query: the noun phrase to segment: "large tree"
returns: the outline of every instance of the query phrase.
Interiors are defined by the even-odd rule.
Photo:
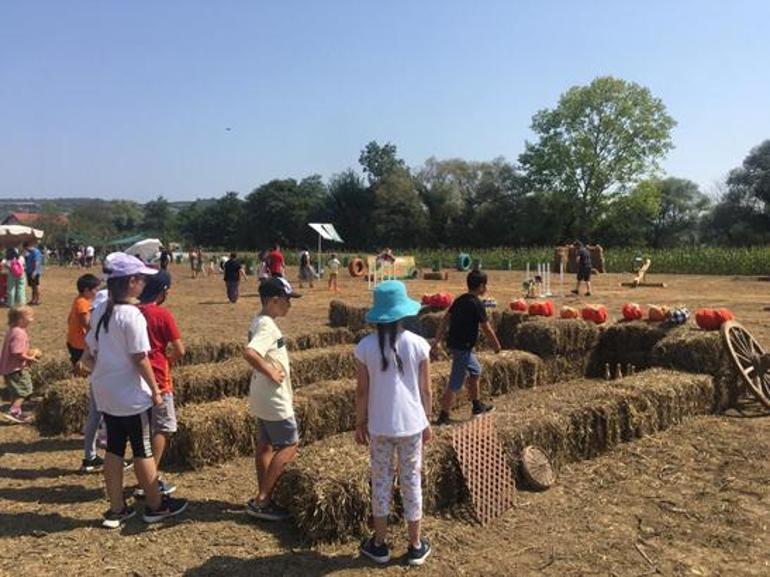
[[[759,145],[752,149],[743,162],[742,166],[731,171],[727,180],[728,186],[732,188],[742,187],[750,194],[766,204],[770,204],[770,140],[766,140]]]
[[[372,215],[374,208],[374,194],[371,188],[366,186],[359,174],[349,169],[332,177],[328,185],[328,194],[326,211],[329,216],[329,220],[334,224],[348,247],[363,249],[370,247]]]
[[[654,247],[674,246],[681,243],[692,243],[696,241],[699,222],[704,212],[708,209],[710,202],[708,198],[700,192],[698,185],[690,180],[672,177],[654,182],[659,191],[659,203],[658,208],[649,228],[649,242]]]
[[[167,200],[161,195],[154,200],[146,203],[143,210],[143,228],[146,233],[156,235],[165,242],[169,240],[169,237],[174,230],[175,224],[174,219],[174,215]]]
[[[541,110],[533,118],[531,128],[538,138],[536,143],[526,142],[520,161],[534,189],[558,195],[568,212],[565,216],[566,236],[590,236],[596,229],[613,196],[656,168],[658,162],[672,147],[670,132],[675,125],[661,100],[652,96],[648,89],[637,84],[610,77],[598,77],[587,86],[574,86],[561,96],[557,108]]]

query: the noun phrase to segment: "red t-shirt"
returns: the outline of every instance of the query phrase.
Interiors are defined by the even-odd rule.
[[[274,250],[276,251],[271,251],[268,255],[269,268],[271,273],[278,274],[282,274],[284,266],[284,258],[280,250]]]
[[[148,333],[151,349],[148,356],[153,369],[156,381],[162,393],[173,393],[173,388],[168,359],[166,355],[168,344],[176,340],[180,340],[181,336],[172,314],[169,310],[154,303],[140,305],[139,307],[147,322]]]

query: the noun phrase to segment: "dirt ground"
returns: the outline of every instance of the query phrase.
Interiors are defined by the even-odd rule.
[[[751,403],[724,416],[695,418],[663,433],[621,447],[594,460],[562,468],[556,486],[544,493],[519,492],[514,509],[485,528],[468,521],[467,511],[426,519],[426,530],[436,551],[419,573],[427,575],[600,575],[627,577],[646,575],[770,575],[770,550],[767,546],[770,515],[770,421]],[[166,476],[179,486],[179,495],[191,499],[189,513],[181,519],[149,528],[136,518],[120,531],[110,532],[99,528],[99,516],[106,507],[100,475],[81,475],[77,471],[81,456],[81,437],[40,438],[34,428],[0,423],[0,575],[114,575],[118,576],[213,575],[393,575],[405,572],[400,558],[405,552],[404,528],[398,527],[391,532],[395,558],[387,568],[375,568],[357,556],[355,543],[307,547],[290,524],[273,525],[255,522],[243,513],[243,504],[256,490],[252,460],[242,459],[200,471],[169,471]],[[620,275],[601,275],[588,302],[606,304],[616,316],[623,301],[690,306],[729,306],[762,343],[770,344],[770,330],[767,326],[767,283],[741,278],[660,275],[654,278],[669,285],[666,289],[619,289]],[[190,280],[179,266],[170,303],[185,338],[231,339],[243,334],[259,304],[253,279],[243,288],[244,298],[235,305],[227,304],[220,278]],[[62,348],[67,313],[78,271],[52,268],[45,272],[43,298],[32,333],[33,344],[51,355]],[[330,294],[316,287],[296,303],[289,317],[280,322],[287,334],[300,334],[325,322]],[[502,305],[519,294],[523,272],[491,272],[490,294]],[[451,273],[450,282],[410,281],[408,290],[415,296],[438,290],[461,291],[464,275]],[[343,278],[341,299],[364,304],[370,298],[362,281]]]

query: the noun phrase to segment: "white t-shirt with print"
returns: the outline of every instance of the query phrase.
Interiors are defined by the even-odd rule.
[[[388,360],[388,369],[382,372],[380,350],[377,334],[372,333],[359,342],[355,350],[355,357],[367,367],[369,377],[368,428],[370,435],[397,437],[414,435],[424,430],[429,424],[422,404],[419,385],[419,368],[421,363],[429,358],[430,346],[425,339],[407,330],[403,330],[397,336],[396,349],[403,363],[403,374],[398,371],[396,360],[387,337],[385,354]]]
[[[105,332],[105,327],[100,328],[98,342],[96,338],[96,328],[107,307],[102,304],[92,315],[91,328],[86,336],[86,344],[96,359],[91,378],[95,403],[100,412],[115,416],[129,416],[138,414],[152,407],[152,395],[150,387],[141,376],[132,357],[133,354],[151,351],[145,318],[136,306],[124,304],[115,304],[109,323],[109,330]]]
[[[253,370],[250,384],[249,403],[251,414],[256,417],[268,421],[278,421],[288,419],[294,415],[292,390],[288,352],[282,333],[272,317],[264,315],[256,315],[252,322],[249,331],[249,342],[247,346],[259,354],[268,361],[281,367],[286,375],[281,385],[276,383],[257,370]]]

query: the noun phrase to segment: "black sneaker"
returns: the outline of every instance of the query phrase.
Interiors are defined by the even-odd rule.
[[[91,459],[83,459],[80,469],[80,472],[85,473],[91,473],[100,471],[103,467],[104,461],[101,457],[97,456]]]
[[[270,521],[282,521],[287,519],[290,517],[290,513],[285,509],[270,501],[260,506],[256,500],[257,499],[250,499],[247,503],[245,509],[246,514],[258,519]]]
[[[437,419],[436,418],[435,425],[438,426],[444,426],[449,425],[451,424],[451,420],[449,414],[443,412],[442,411]]]
[[[123,510],[117,513],[109,510],[103,514],[102,527],[110,529],[115,529],[119,528],[129,519],[136,515],[135,509],[124,504]]]
[[[479,402],[478,404],[474,404],[472,411],[472,415],[475,419],[475,417],[479,417],[487,413],[494,411],[494,406],[490,404],[486,404]]]
[[[591,296],[592,294],[591,292],[587,292],[586,291],[585,296]]]
[[[407,553],[407,562],[409,565],[418,566],[423,564],[432,551],[430,544],[427,538],[422,538],[420,548],[414,548],[410,543]]]
[[[156,509],[152,509],[146,506],[143,519],[148,524],[159,522],[178,515],[185,511],[188,505],[188,501],[184,499],[175,499],[164,495],[161,500],[161,505]]]
[[[158,488],[161,495],[167,496],[175,492],[177,488],[175,485],[166,482],[162,480],[158,480]],[[136,487],[133,493],[134,498],[145,498],[145,491],[140,487]]]
[[[572,291],[571,289],[571,293],[577,295],[579,294],[579,291],[577,289],[573,289]]]
[[[374,536],[372,537],[362,542],[360,549],[361,554],[369,558],[379,564],[384,564],[389,562],[390,558],[389,548],[385,542],[379,545],[376,544]]]

